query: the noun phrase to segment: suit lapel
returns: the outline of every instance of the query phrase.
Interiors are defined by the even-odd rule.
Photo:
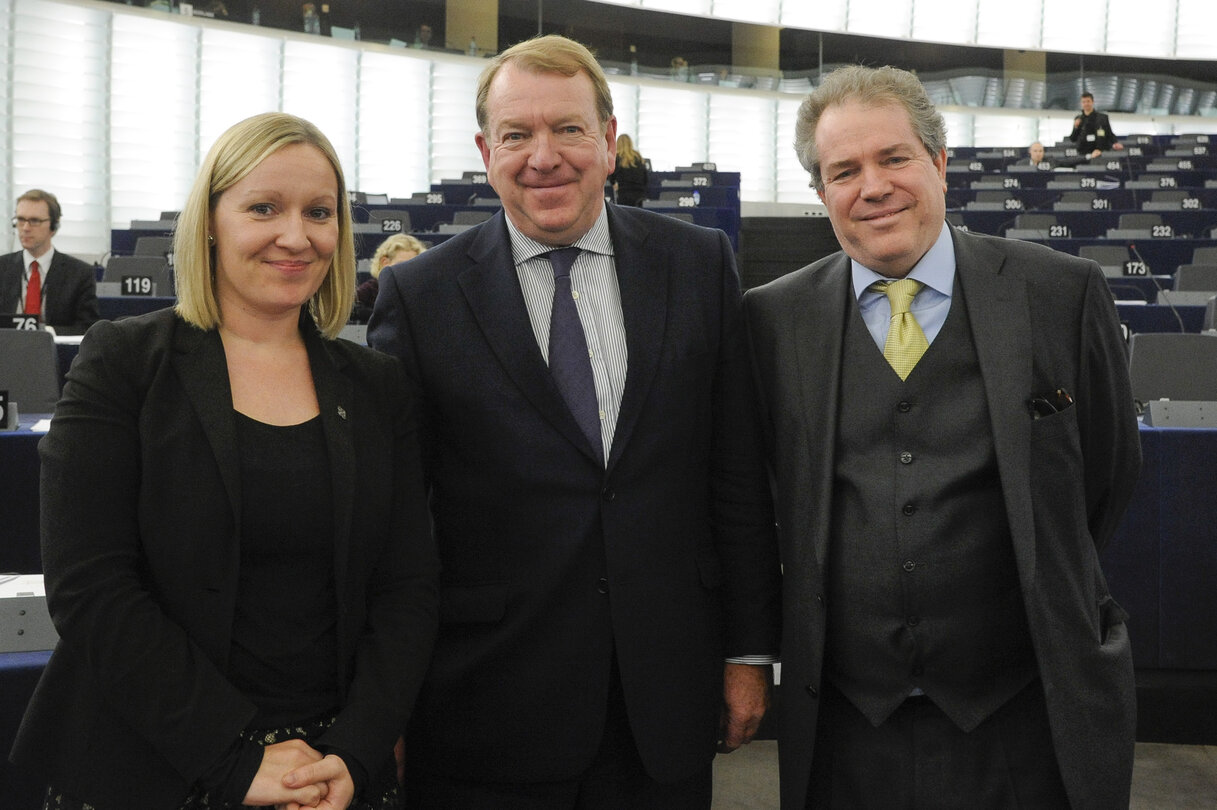
[[[353,386],[349,377],[343,373],[339,356],[330,350],[311,323],[304,323],[302,315],[302,328],[305,334],[313,380],[320,410],[320,415],[328,452],[334,515],[334,580],[339,604],[345,603],[349,567],[350,535],[355,495],[354,483],[357,479],[356,463],[351,413]]]
[[[228,496],[234,524],[239,527],[241,523],[240,461],[230,385],[222,342],[217,330],[203,331],[178,319],[173,340],[174,356],[173,365],[181,386],[194,411],[217,463],[221,479]],[[239,551],[238,544],[234,542],[223,554],[217,554],[216,578],[222,579],[227,572],[236,570]]]
[[[68,272],[64,268],[66,261],[63,254],[56,250],[51,261],[50,271],[46,276],[46,283],[44,287],[48,293],[57,290],[64,282],[65,274]]]
[[[800,446],[806,448],[808,469],[816,471],[809,483],[812,490],[807,501],[806,525],[812,526],[812,548],[800,548],[795,552],[801,556],[814,553],[814,564],[818,568],[824,565],[829,543],[829,521],[825,518],[831,508],[842,356],[846,318],[850,312],[851,278],[849,257],[841,253],[820,270],[808,274],[808,284],[802,285],[790,297],[793,349],[797,361],[800,401],[790,405],[808,416],[798,420],[805,432]],[[811,560],[804,557],[800,562],[810,564]]]
[[[58,312],[62,291],[66,289],[68,271],[64,268],[66,261],[62,253],[56,250],[52,258],[50,271],[46,276],[43,295],[44,301],[44,319],[49,319],[53,314],[56,318],[64,313]]]
[[[1026,402],[1031,393],[1032,361],[1029,302],[1025,283],[1003,272],[1005,255],[993,245],[954,230],[957,272],[969,318],[986,394],[996,457],[1022,582],[1031,582],[1035,563],[1033,519],[1028,478],[1030,465],[1029,447],[1030,423]]]
[[[21,296],[21,288],[23,272],[22,253],[18,252],[6,255],[0,265],[0,312],[7,314],[15,311]]]
[[[174,366],[182,387],[196,414],[216,461],[227,494],[235,526],[241,526],[240,459],[232,401],[223,346],[217,331],[203,331],[179,322],[174,338]],[[343,596],[349,557],[349,531],[354,507],[356,472],[353,436],[350,415],[353,386],[312,326],[306,323],[303,327],[329,455],[335,531],[335,578],[339,599]],[[234,542],[226,557],[219,555],[225,564],[217,572],[236,570],[239,545]]]
[[[467,253],[472,264],[459,274],[458,283],[490,349],[507,375],[530,402],[556,429],[592,459],[597,457],[571,414],[550,374],[536,341],[516,272],[502,210],[483,225]]]
[[[610,470],[623,453],[640,415],[654,380],[663,348],[668,304],[669,273],[674,264],[665,245],[647,243],[651,230],[642,222],[631,223],[629,228],[623,227],[615,210],[609,206],[609,218],[628,354],[628,370],[608,464]]]

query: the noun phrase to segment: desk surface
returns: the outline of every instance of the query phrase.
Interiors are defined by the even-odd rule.
[[[988,234],[1005,235],[1007,229],[1016,227],[1016,220],[1022,213],[1051,215],[1060,224],[1068,227],[1073,239],[1097,240],[1105,238],[1109,229],[1118,229],[1120,217],[1127,214],[1147,213],[1135,209],[1100,211],[1054,211],[1049,204],[1035,210],[1019,211],[960,210],[960,214],[964,223],[970,230]],[[1163,223],[1172,226],[1174,238],[1205,239],[1210,227],[1217,223],[1217,209],[1156,211]],[[1143,239],[1117,241],[1113,244],[1125,244],[1130,241],[1140,244],[1153,238],[1148,236]],[[1058,240],[1049,238],[1046,228],[1042,238],[1052,247]],[[1173,273],[1175,266],[1157,268],[1159,273]]]
[[[1138,240],[1076,239],[1028,240],[1033,241],[1072,255],[1078,255],[1081,247],[1089,245],[1104,245],[1120,247],[1126,247],[1131,243],[1135,244],[1149,268],[1158,275],[1165,275],[1173,272],[1181,264],[1192,263],[1194,250],[1199,247],[1217,247],[1217,239],[1160,239]]]
[[[1179,305],[1173,308],[1167,305],[1149,304],[1116,300],[1117,315],[1123,324],[1127,325],[1131,333],[1152,332],[1180,332],[1198,333],[1202,331],[1206,308],[1203,306]],[[1180,320],[1183,328],[1180,330]]]

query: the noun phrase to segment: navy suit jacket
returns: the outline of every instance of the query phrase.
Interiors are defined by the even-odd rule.
[[[467,778],[528,782],[569,778],[587,768],[600,743],[613,658],[617,661],[629,717],[645,767],[654,778],[675,781],[708,764],[714,753],[725,656],[777,652],[778,569],[772,519],[742,335],[735,261],[725,234],[640,210],[608,205],[628,350],[628,372],[613,443],[604,468],[569,412],[536,343],[516,273],[503,213],[402,265],[384,270],[368,335],[371,345],[400,357],[426,408],[424,446],[434,525],[442,563],[440,632],[434,659],[408,734],[411,758]]]
[[[96,276],[93,266],[57,250],[53,254],[51,268],[45,277],[43,322],[55,328],[57,333],[67,335],[81,334],[100,317],[96,289]],[[0,315],[15,312],[25,293],[23,251],[0,256]]]
[[[1124,345],[1110,292],[1096,264],[1031,244],[952,230],[960,285],[983,378],[1002,489],[1035,653],[1045,694],[1058,763],[1072,806],[1078,810],[1126,809],[1130,790],[1135,720],[1135,686],[1124,611],[1110,597],[1097,554],[1110,539],[1132,493],[1141,458]],[[744,304],[774,479],[784,567],[782,702],[779,736],[782,808],[803,810],[814,748],[825,640],[825,563],[828,553],[838,409],[845,325],[853,294],[849,257],[839,252],[745,294]],[[1076,404],[1047,418],[1030,419],[1027,400],[1059,388],[1070,391]]]
[[[240,570],[241,516],[240,455],[224,350],[217,331],[190,327],[169,309],[112,323],[102,321],[84,338],[50,431],[40,444],[43,554],[48,606],[60,638],[27,710],[12,758],[63,791],[103,810],[177,807],[199,775],[226,753],[256,709],[226,675]],[[302,317],[332,475],[338,661],[316,662],[337,669],[341,695],[338,720],[320,740],[356,757],[371,774],[387,759],[425,670],[435,627],[437,566],[425,508],[415,420],[417,403],[406,395],[400,371],[392,361],[344,340],[325,341]]]

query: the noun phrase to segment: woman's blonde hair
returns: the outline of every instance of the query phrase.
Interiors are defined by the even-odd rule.
[[[354,300],[356,258],[353,240],[350,206],[340,162],[329,140],[315,125],[301,118],[284,113],[272,112],[253,116],[234,125],[219,137],[206,156],[177,221],[174,236],[175,281],[177,298],[176,311],[184,320],[203,329],[214,329],[223,321],[216,295],[215,251],[208,240],[213,231],[214,206],[222,193],[243,179],[269,156],[285,146],[296,144],[307,144],[317,148],[333,167],[337,188],[338,240],[330,267],[321,285],[308,304],[309,313],[325,337],[335,337],[346,323]]]
[[[616,146],[616,150],[617,162],[621,165],[627,167],[633,167],[639,164],[642,160],[642,156],[635,150],[630,136],[626,134],[620,134],[617,139]]]
[[[416,255],[426,251],[427,247],[423,242],[411,235],[399,233],[390,236],[383,241],[375,252],[371,260],[370,271],[373,277],[378,277],[385,264],[383,260],[387,258],[391,260],[397,253],[404,251],[413,251]]]

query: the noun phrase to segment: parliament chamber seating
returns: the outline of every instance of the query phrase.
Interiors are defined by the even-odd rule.
[[[1111,276],[1123,275],[1125,265],[1131,258],[1127,247],[1120,245],[1085,245],[1079,248],[1078,255],[1083,258],[1091,259],[1100,265],[1106,275]]]
[[[460,177],[444,178],[426,191],[413,192],[409,197],[393,197],[384,193],[350,192],[357,259],[369,259],[384,238],[396,232],[408,233],[433,246],[491,216],[502,206],[484,171],[464,171]],[[648,207],[706,227],[721,228],[738,249],[740,226],[740,178],[738,172],[720,172],[710,163],[696,163],[667,172],[652,172]],[[111,230],[111,263],[117,262],[115,271],[103,275],[103,280],[117,280],[116,271],[137,275],[154,274],[158,277],[157,296],[141,302],[129,297],[111,298],[103,292],[103,317],[121,317],[166,305],[163,290],[173,291],[150,264],[131,264],[131,259],[165,258],[171,255],[173,230],[177,212],[161,212],[159,220],[134,220],[129,227]]]
[[[489,219],[494,215],[494,211],[480,210],[462,210],[454,213],[453,220],[453,224],[470,226],[478,224]]]
[[[1134,399],[1140,403],[1163,399],[1186,401],[1217,402],[1217,337],[1201,334],[1157,333],[1133,334],[1129,343],[1130,363],[1130,375]]]
[[[136,256],[111,256],[105,267],[101,282],[121,283],[124,277],[137,276],[150,278],[155,285],[154,293],[161,296],[172,295],[174,288],[173,273],[166,256],[144,255]]]
[[[1062,226],[1055,215],[1040,213],[1026,213],[1017,215],[1014,219],[1012,227],[1005,230],[1004,234],[1007,238],[1030,239],[1045,239],[1056,238],[1060,235],[1058,231]]]
[[[173,236],[141,236],[136,239],[133,252],[135,256],[167,257],[173,250]]]
[[[387,208],[369,208],[369,224],[383,225],[386,221],[395,222],[398,232],[408,232],[412,230],[410,210],[385,207]]]
[[[1090,212],[1095,210],[1094,200],[1096,199],[1096,192],[1091,190],[1070,190],[1062,193],[1059,199],[1053,203],[1053,210],[1058,211],[1075,211]]]
[[[1046,144],[1045,164],[1029,166],[1025,147],[984,148],[958,147],[948,150],[947,178],[948,220],[974,231],[1039,242],[1061,251],[1093,259],[1104,269],[1121,319],[1130,334],[1145,332],[1201,332],[1209,303],[1204,288],[1210,282],[1196,281],[1190,270],[1176,281],[1177,267],[1217,264],[1217,162],[1207,135],[1167,136],[1132,134],[1120,139],[1126,148],[1089,160],[1078,156],[1070,143]]]
[[[1173,289],[1180,291],[1211,291],[1217,295],[1217,264],[1193,264],[1180,264],[1175,271]]]
[[[1217,264],[1217,246],[1209,246],[1205,247],[1198,247],[1194,248],[1191,255],[1192,263],[1197,264]]]
[[[58,361],[54,339],[51,333],[39,330],[9,329],[0,329],[0,390],[7,390],[10,403],[16,403],[19,413],[52,413],[59,398],[60,386]]]

